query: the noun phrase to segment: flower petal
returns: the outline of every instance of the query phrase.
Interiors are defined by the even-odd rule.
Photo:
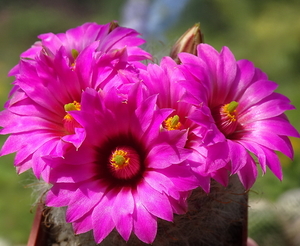
[[[113,220],[116,226],[117,230],[126,242],[129,238],[133,227],[133,220],[132,216],[134,209],[134,201],[133,196],[131,190],[131,188],[127,187],[123,187],[118,193],[115,199],[112,210],[113,210],[112,217]]]
[[[78,186],[79,185],[73,184],[57,184],[51,188],[47,193],[45,201],[46,206],[53,207],[58,207],[67,206],[70,202],[72,198],[72,193],[77,190]]]
[[[97,206],[97,205],[106,191],[107,187],[103,185],[97,180],[93,181],[93,180],[88,181],[90,182],[86,182],[80,186],[80,188],[75,191],[72,196],[72,200],[70,201],[69,206],[67,209],[66,215],[66,219],[67,223],[75,222],[79,220],[91,211],[93,211],[94,207]]]
[[[105,237],[112,231],[115,226],[115,224],[112,219],[112,213],[113,213],[111,204],[114,202],[115,191],[110,191],[105,195],[99,203],[94,209],[92,214],[93,230],[95,241],[98,243],[102,242]]]
[[[253,185],[257,177],[257,169],[255,163],[253,159],[249,154],[247,160],[247,165],[246,165],[237,172],[238,176],[246,190],[250,189]]]
[[[149,244],[153,242],[156,236],[157,230],[157,222],[156,217],[149,212],[148,211],[143,205],[142,201],[139,198],[138,194],[134,194],[135,204],[135,209],[133,215],[133,231],[140,240],[144,242]]]
[[[164,193],[160,193],[156,190],[154,189],[145,182],[141,182],[137,187],[137,190],[138,196],[144,207],[152,214],[160,218],[168,221],[172,221],[173,220],[173,216],[172,209],[170,203],[168,199]]]
[[[92,215],[92,211],[89,211],[88,213],[83,216],[79,219],[75,221],[72,223],[75,234],[80,234],[84,233],[93,229],[92,218],[91,213]]]
[[[231,164],[231,174],[235,174],[235,173],[246,165],[247,161],[248,154],[244,147],[240,144],[233,141],[228,140],[227,142],[228,144],[230,156]]]

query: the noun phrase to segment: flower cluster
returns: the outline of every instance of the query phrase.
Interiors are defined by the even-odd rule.
[[[299,137],[299,134],[289,122],[284,111],[294,109],[287,97],[275,92],[277,85],[249,61],[245,60],[236,61],[231,51],[226,46],[219,52],[209,45],[202,43],[193,47],[195,54],[181,52],[176,59],[164,57],[159,64],[151,64],[152,56],[138,46],[145,42],[135,30],[118,26],[116,21],[105,25],[89,23],[56,35],[51,33],[40,35],[40,40],[22,54],[19,64],[11,70],[10,75],[15,77],[9,99],[0,115],[1,134],[10,134],[0,152],[1,156],[16,152],[15,163],[18,174],[31,169],[36,177],[52,185],[45,198],[46,205],[50,207],[67,207],[66,221],[72,224],[76,235],[92,230],[98,244],[115,228],[126,242],[133,233],[144,243],[154,242],[157,230],[157,218],[172,222],[174,214],[186,214],[188,197],[195,188],[200,187],[209,193],[211,178],[226,186],[230,175],[237,174],[246,190],[252,186],[257,176],[257,163],[265,173],[267,166],[281,181],[282,173],[276,150],[292,158],[293,152],[288,136]],[[147,66],[141,61],[148,60]]]

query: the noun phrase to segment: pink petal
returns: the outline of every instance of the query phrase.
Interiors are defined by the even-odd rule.
[[[282,181],[283,177],[282,168],[281,169],[280,161],[276,153],[273,151],[266,148],[263,148],[264,151],[266,156],[267,161],[267,165],[270,169],[275,175],[278,179]]]
[[[211,177],[217,181],[217,182],[221,184],[225,187],[228,185],[229,181],[229,172],[226,168],[222,168],[211,174]]]
[[[287,137],[283,136],[278,136],[276,132],[263,132],[253,131],[251,132],[247,132],[247,134],[244,134],[240,140],[241,141],[245,140],[249,142],[255,142],[270,149],[282,152],[282,153],[291,158],[293,157],[293,150],[290,141]]]
[[[104,51],[106,51],[112,49],[119,49],[125,47],[126,45],[131,46],[137,46],[143,44],[145,41],[143,39],[136,37],[138,34],[135,30],[122,27],[118,27],[111,32],[104,38],[103,43],[103,44],[100,49]]]
[[[77,149],[79,148],[85,139],[86,135],[85,129],[83,128],[75,128],[75,134],[70,135],[66,135],[62,137],[62,141],[63,140],[66,142],[72,143]]]
[[[248,87],[250,83],[254,81],[253,79],[255,75],[255,69],[254,65],[251,61],[245,60],[241,60],[237,61],[239,81],[239,83],[237,83],[235,91],[235,95],[232,95],[232,98],[227,98],[231,101],[233,97],[234,98],[239,101],[240,98],[244,92],[245,88],[247,88]],[[259,78],[262,79],[264,78]]]
[[[216,64],[219,59],[219,54],[212,46],[202,43],[204,44],[199,44],[197,47],[197,56],[201,58],[204,62],[206,64],[207,64],[211,71],[216,71]]]
[[[29,157],[27,158],[21,162],[17,164],[19,165],[17,166],[16,167],[17,174],[20,174],[28,170],[32,167],[32,161],[31,156],[27,156]]]
[[[229,161],[229,147],[227,141],[226,142],[222,142],[218,143],[208,146],[207,163],[207,172],[210,173],[222,168],[226,166]]]
[[[274,93],[261,101],[257,104],[252,106],[250,110],[246,110],[239,115],[239,121],[241,122],[250,123],[254,121],[261,120],[262,120],[275,117],[281,115],[285,111],[294,109],[294,106],[293,106],[289,104],[289,100],[284,96],[279,94]]]
[[[57,145],[57,141],[50,141],[39,147],[34,153],[32,157],[33,162],[32,165],[32,169],[34,174],[38,179],[42,175],[44,180],[47,182],[49,181],[48,177],[47,177],[46,173],[42,174],[46,166],[46,164],[45,160],[41,157],[51,155],[55,156],[55,150]],[[19,153],[20,152],[16,153],[19,154]]]
[[[258,158],[259,163],[261,166],[263,173],[267,172],[266,171],[266,156],[264,151],[263,150],[264,147],[254,142],[243,141],[239,141],[240,144],[242,145],[251,152]]]
[[[112,213],[113,213],[111,204],[114,202],[115,193],[116,192],[112,191],[105,195],[99,203],[94,209],[92,215],[94,237],[96,242],[98,243],[102,242],[105,237],[112,231],[115,226],[115,224],[112,219]]]
[[[231,164],[231,174],[235,174],[236,172],[242,168],[243,168],[246,163],[248,154],[244,147],[238,143],[234,142],[235,141],[227,140],[228,144],[230,156]]]
[[[135,111],[138,119],[139,119],[139,123],[141,126],[143,131],[147,131],[146,130],[152,122],[154,110],[155,110],[156,104],[155,104],[157,100],[157,94],[146,99]]]
[[[164,193],[160,193],[154,189],[145,182],[141,182],[137,187],[137,192],[140,200],[145,208],[153,215],[168,221],[172,221],[173,219],[173,215],[171,206],[169,201],[167,197]]]
[[[138,47],[127,47],[128,59],[128,61],[139,61],[149,59],[147,60],[152,60],[153,58],[151,54]]]
[[[85,217],[86,214],[93,210],[96,205],[97,207],[97,205],[106,191],[107,187],[105,185],[101,185],[101,184],[98,180],[92,181],[94,180],[89,180],[80,185],[80,189],[77,190],[73,193],[72,198],[67,209],[66,216],[66,221],[69,223],[79,220],[81,217]]]
[[[151,214],[147,210],[143,205],[142,201],[139,198],[138,194],[134,194],[135,204],[135,209],[133,215],[133,231],[140,240],[144,242],[149,244],[153,242],[156,236],[157,230],[157,222],[156,217]]]
[[[256,155],[258,159],[264,173],[266,172],[266,166],[268,166],[278,179],[282,180],[283,176],[281,165],[280,166],[280,161],[276,153],[272,150],[258,144],[251,142],[242,141],[241,144],[243,145],[250,151]]]
[[[159,134],[160,133],[158,129],[160,129],[162,122],[170,115],[173,110],[167,109],[162,109],[160,110],[155,110],[153,113],[152,121],[150,126],[146,131],[143,137],[145,139],[144,141],[150,142],[158,136]]]
[[[80,147],[80,151],[79,151],[73,147],[67,151],[66,152],[64,155],[64,164],[73,165],[81,165],[85,163],[90,163],[94,162],[97,155],[97,151],[91,146],[87,144],[85,144]]]
[[[188,210],[188,206],[187,201],[188,196],[192,193],[190,192],[186,192],[181,194],[180,198],[176,199],[169,197],[170,203],[174,212],[174,213],[179,214],[186,214]]]
[[[151,171],[146,171],[144,174],[144,178],[147,183],[153,188],[158,191],[158,192],[163,193],[163,192],[177,199],[179,199],[179,195],[180,196],[178,191],[174,189],[172,189],[174,185],[169,176],[167,176],[156,171]]]
[[[47,193],[45,201],[46,206],[53,207],[58,207],[67,206],[69,203],[71,201],[73,192],[77,190],[78,186],[77,184],[55,184]]]
[[[273,93],[273,91],[279,86],[276,83],[268,80],[260,80],[253,83],[249,86],[247,87],[242,96],[238,101],[239,102],[239,106],[238,108],[244,109],[249,108],[257,103],[261,100]]]
[[[149,153],[146,160],[149,168],[155,168],[162,169],[168,167],[173,164],[181,162],[186,159],[190,152],[191,151],[183,150],[185,149],[180,150],[174,149],[167,145],[159,145],[152,148]]]
[[[97,175],[96,169],[97,171],[98,164],[90,163],[84,163],[81,165],[75,165],[77,166],[64,164],[56,167],[52,170],[50,175],[49,180],[52,183],[77,183],[82,181],[87,180]]]
[[[178,191],[186,191],[191,190],[197,187],[198,181],[196,177],[193,174],[189,167],[184,165],[172,165],[171,167],[164,169],[159,169],[158,171],[168,177],[172,182]]]
[[[210,185],[211,177],[210,175],[204,176],[194,171],[194,174],[198,181],[198,186],[202,188],[206,193],[209,193],[210,191]],[[222,184],[221,181],[220,183]],[[219,170],[218,171],[219,173]]]
[[[245,130],[254,130],[266,132],[274,132],[278,135],[284,135],[288,136],[299,137],[300,136],[298,132],[289,122],[282,114],[282,117],[278,116],[278,117],[271,118],[264,120],[260,120],[249,123],[247,123],[244,127]]]
[[[231,51],[226,47],[223,47],[219,55],[219,57],[218,61],[212,61],[216,63],[217,67],[216,69],[218,84],[219,85],[214,88],[216,89],[215,94],[218,97],[213,100],[216,100],[220,102],[225,102],[226,99],[228,94],[232,94],[232,88],[235,88],[238,81],[235,80],[236,75],[237,71],[237,67],[235,58]],[[210,58],[209,56],[210,60],[211,62],[211,56]]]
[[[24,145],[24,140],[27,138],[22,134],[18,135],[10,135],[5,142],[2,147],[0,152],[0,156],[2,156],[13,153],[21,149]]]
[[[115,199],[112,210],[113,210],[112,217],[113,220],[116,226],[117,230],[126,242],[129,238],[133,227],[133,221],[132,216],[134,209],[134,201],[133,196],[131,192],[131,188],[127,187],[123,187],[118,193]]]
[[[74,229],[75,234],[80,234],[84,233],[93,229],[92,218],[91,213],[92,215],[92,211],[89,211],[89,212],[76,221],[75,220],[72,224]]]
[[[248,155],[247,162],[247,164],[237,172],[238,175],[242,183],[246,190],[250,189],[253,185],[257,177],[257,169],[255,163],[253,159],[250,155]]]

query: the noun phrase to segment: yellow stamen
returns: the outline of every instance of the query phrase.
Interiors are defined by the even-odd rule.
[[[126,167],[129,163],[130,159],[127,152],[123,150],[118,149],[113,152],[113,153],[110,160],[111,165],[115,168],[118,169]]]
[[[234,101],[233,101],[228,104],[224,105],[222,109],[223,113],[225,113],[227,117],[228,117],[230,121],[234,121],[238,120],[236,118],[236,109],[238,106],[238,102]]]
[[[74,110],[80,111],[81,107],[80,103],[76,102],[78,101],[73,101],[73,103],[66,104],[65,103],[64,108],[66,112],[69,111],[76,111]],[[71,120],[74,118],[68,113],[64,116],[64,120]]]
[[[181,125],[180,121],[179,121],[180,119],[178,115],[175,115],[168,118],[168,119],[164,121],[164,128],[168,130],[176,130],[180,129]]]

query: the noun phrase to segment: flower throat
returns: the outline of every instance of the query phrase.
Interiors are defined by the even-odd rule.
[[[238,102],[234,101],[230,102],[230,103],[216,107],[212,110],[212,115],[219,130],[226,136],[230,135],[231,134],[236,130],[238,123],[238,114],[237,112]]]

